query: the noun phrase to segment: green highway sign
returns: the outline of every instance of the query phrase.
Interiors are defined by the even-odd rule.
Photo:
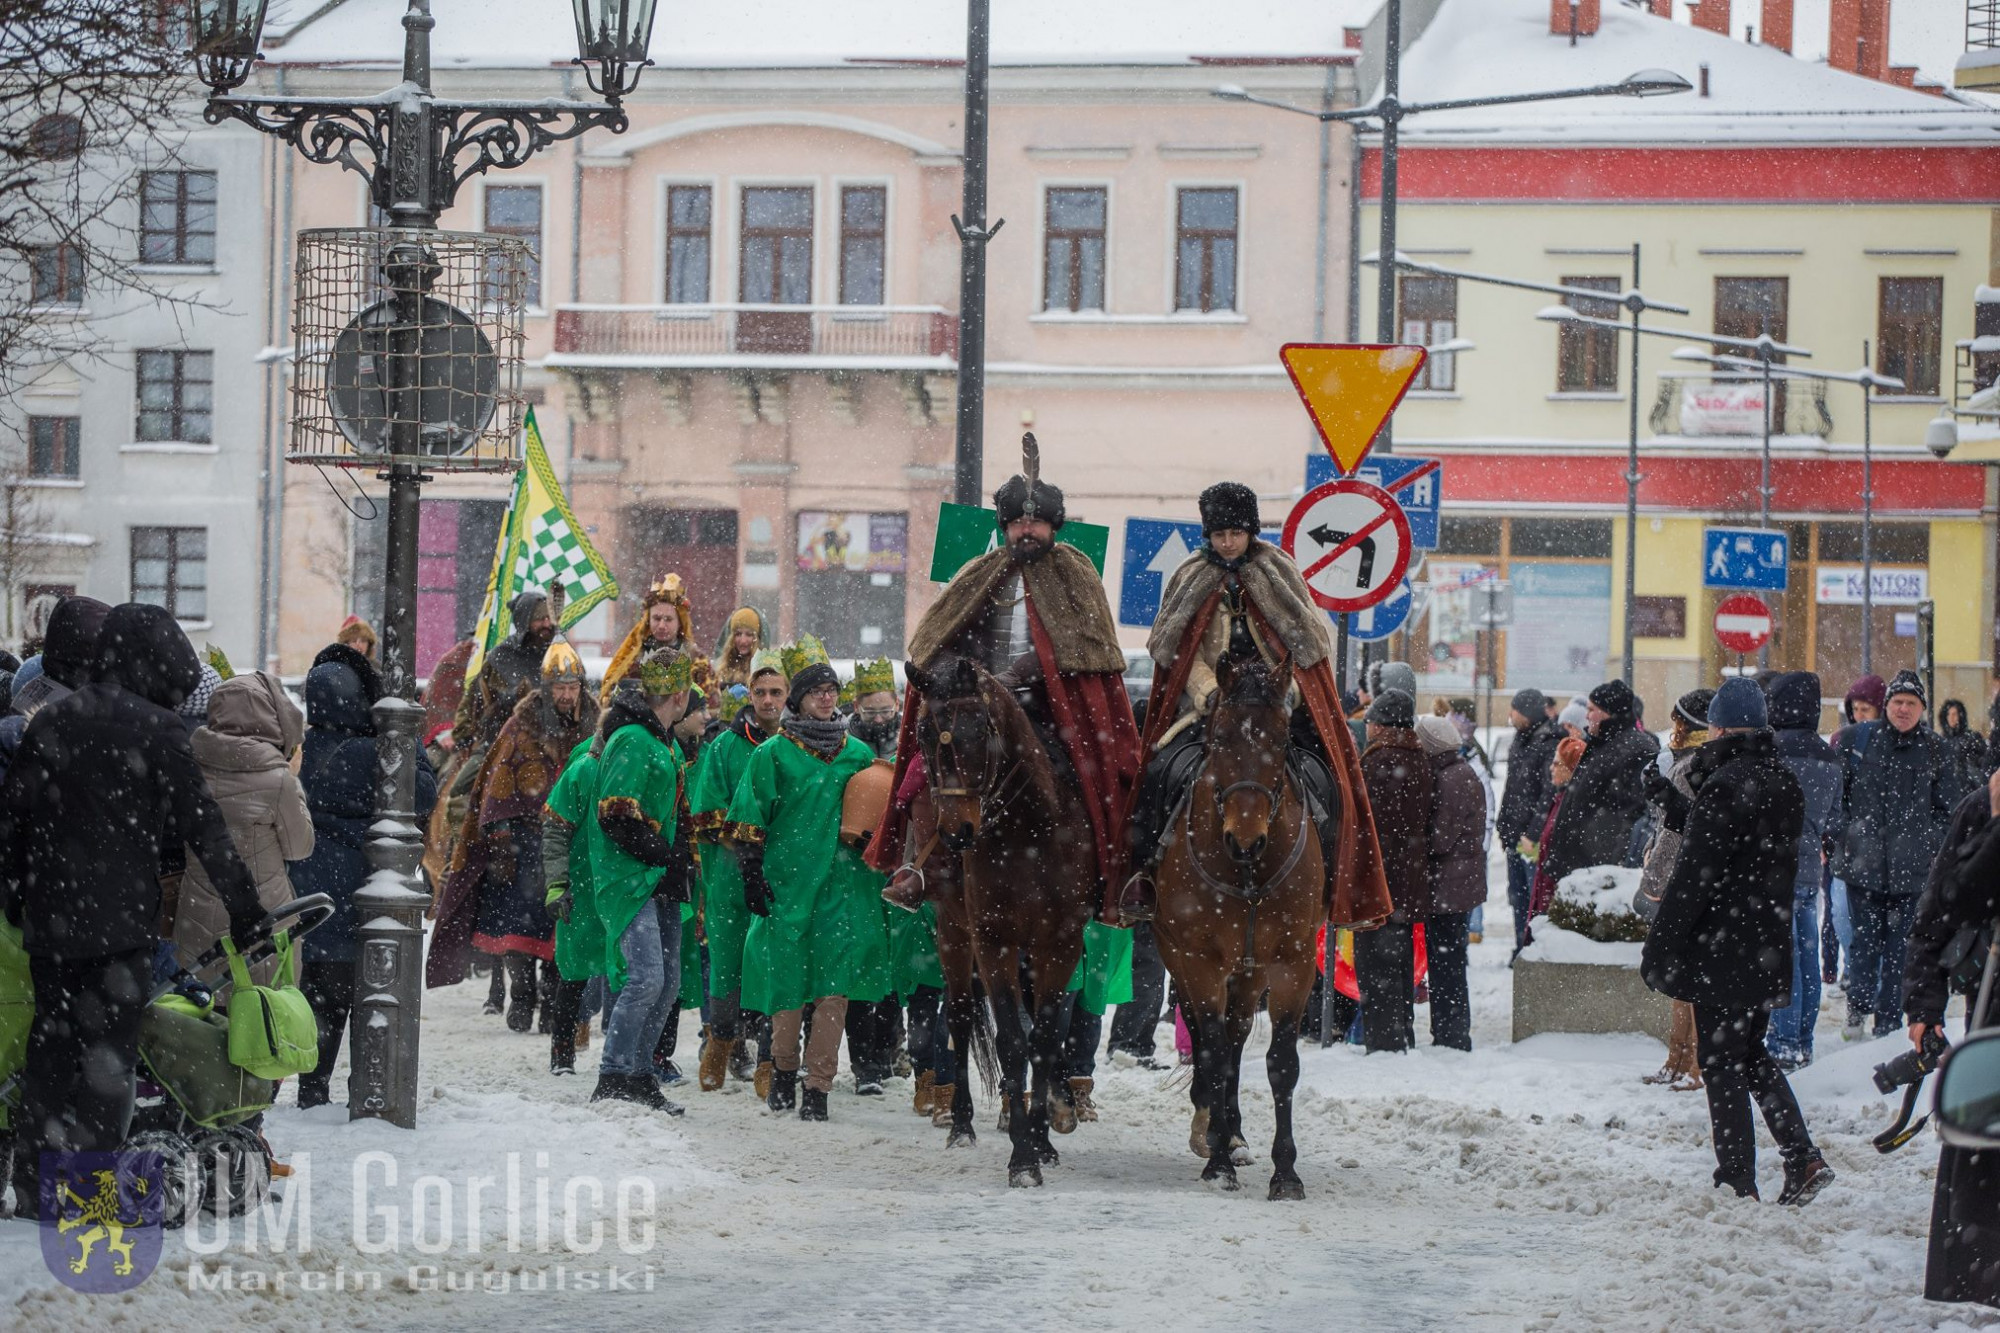
[[[996,510],[947,502],[940,506],[931,572],[932,581],[946,584],[967,564],[999,546],[1001,537]],[[1076,547],[1089,557],[1101,575],[1107,554],[1110,531],[1109,527],[1069,521],[1057,532],[1057,540]]]

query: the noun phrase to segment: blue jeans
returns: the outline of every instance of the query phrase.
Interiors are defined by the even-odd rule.
[[[1849,892],[1844,880],[1834,876],[1830,881],[1827,893],[1831,923],[1840,952],[1851,969],[1853,942],[1853,922]]]
[[[620,937],[619,947],[627,969],[626,985],[617,993],[607,1024],[600,1073],[630,1076],[653,1073],[652,1055],[678,996],[681,924],[679,906],[653,898],[644,904]]]
[[[1514,920],[1514,949],[1516,953],[1526,945],[1532,889],[1535,866],[1512,849],[1505,852],[1508,881],[1507,893]]]
[[[1873,1035],[1881,1036],[1901,1027],[1901,996],[1905,959],[1915,916],[1916,897],[1892,898],[1851,889],[1848,896],[1854,923],[1848,1001],[1850,1021],[1860,1014],[1874,1015]]]
[[[1064,1036],[1061,1073],[1064,1078],[1092,1078],[1103,1028],[1102,1015],[1092,1013],[1084,1007],[1079,991],[1071,995],[1063,1024]]]
[[[1819,954],[1818,882],[1795,885],[1793,932],[1794,965],[1791,1004],[1772,1013],[1767,1042],[1769,1053],[1778,1060],[1811,1060],[1813,1053],[1813,1034],[1820,1007],[1822,985]]]

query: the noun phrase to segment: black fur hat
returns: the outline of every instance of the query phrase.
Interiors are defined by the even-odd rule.
[[[1003,527],[1017,519],[1034,518],[1049,522],[1054,529],[1061,529],[1066,519],[1064,496],[1060,489],[1041,480],[1038,446],[1032,432],[1023,435],[1023,473],[1015,475],[997,489],[994,498],[999,524]]]
[[[1210,486],[1201,493],[1198,501],[1204,535],[1220,530],[1235,529],[1247,532],[1254,536],[1261,530],[1256,493],[1243,483],[1224,481]]]

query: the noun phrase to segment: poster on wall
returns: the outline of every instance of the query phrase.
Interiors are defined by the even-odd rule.
[[[802,572],[844,571],[877,574],[904,574],[907,556],[907,514],[824,511],[801,511],[798,515],[797,568]]]
[[[1611,569],[1605,564],[1515,563],[1511,567],[1514,596],[1514,620],[1507,638],[1507,683],[1512,690],[1531,685],[1547,693],[1562,692],[1584,693],[1606,680],[1611,624]]]
[[[1475,688],[1479,627],[1474,621],[1472,587],[1498,577],[1498,568],[1480,563],[1431,559],[1424,565],[1429,595],[1429,649],[1422,667],[1421,687],[1432,692],[1465,692]]]

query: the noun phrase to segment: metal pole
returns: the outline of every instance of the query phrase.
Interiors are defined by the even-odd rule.
[[[1401,0],[1387,0],[1385,15],[1386,40],[1383,94],[1380,103],[1383,120],[1379,246],[1377,342],[1387,344],[1398,342],[1396,281],[1399,125],[1401,117],[1399,97]],[[1373,448],[1386,455],[1393,452],[1393,422],[1385,422]]]
[[[1640,321],[1644,303],[1636,299],[1628,303],[1633,330],[1630,336],[1628,451],[1623,627],[1622,644],[1622,680],[1629,689],[1634,681],[1636,574],[1636,530],[1639,482],[1639,465]],[[1635,242],[1632,246],[1633,293],[1637,295],[1641,286],[1641,246]]]
[[[1775,354],[1768,344],[1759,348],[1763,382],[1762,438],[1760,491],[1761,503],[1760,529],[1769,530],[1771,521],[1772,490],[1771,481],[1772,385],[1772,359]],[[1759,651],[1760,671],[1769,667],[1770,643],[1768,638]],[[1773,610],[1774,625],[1781,621],[1777,607]],[[1775,599],[1782,608],[1782,597]],[[1769,331],[1767,322],[1765,329],[1766,338]]]
[[[984,343],[986,288],[986,244],[993,232],[986,228],[990,0],[968,0],[962,217],[952,219],[962,242],[956,423],[957,429],[954,497],[958,504],[978,506],[983,496]]]
[[[390,454],[382,651],[386,694],[373,707],[377,745],[375,815],[365,852],[372,872],[354,900],[360,951],[350,1029],[349,1118],[383,1118],[405,1129],[415,1127],[422,985],[422,915],[431,900],[414,886],[424,847],[415,814],[418,734],[424,710],[414,702],[417,557],[423,439],[420,345],[426,291],[435,275],[435,258],[420,244],[392,246],[383,266],[399,307],[383,369],[389,384]],[[408,0],[404,78],[421,96],[404,100],[391,119],[388,217],[398,227],[432,228],[437,221],[434,191],[436,143],[430,104],[430,31],[434,24],[427,0]]]
[[[1863,573],[1862,605],[1863,633],[1861,648],[1861,675],[1872,675],[1872,568],[1873,564],[1872,543],[1872,384],[1864,380],[1861,386],[1864,394],[1863,468],[1861,544]],[[1869,367],[1869,342],[1863,339],[1863,367]]]

